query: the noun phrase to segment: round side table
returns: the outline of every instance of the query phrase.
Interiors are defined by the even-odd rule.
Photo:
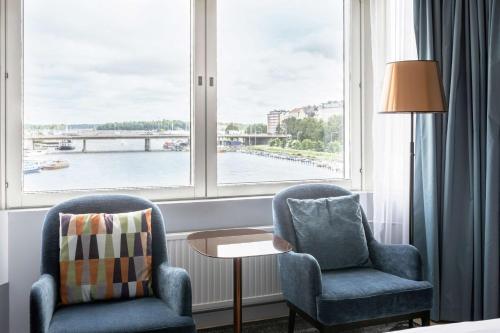
[[[216,258],[233,259],[233,310],[234,332],[241,333],[242,323],[242,258],[277,254],[287,252],[292,250],[291,244],[278,236],[262,230],[250,228],[244,228],[240,229],[226,229],[196,232],[188,235],[187,239],[190,246],[199,253],[205,256]]]

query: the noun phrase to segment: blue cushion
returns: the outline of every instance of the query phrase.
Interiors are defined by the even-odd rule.
[[[354,322],[364,320],[387,317],[425,311],[431,308],[432,294],[432,286],[429,282],[409,280],[371,268],[352,268],[341,270],[322,272],[322,294],[317,298],[318,320],[326,325],[334,325]]]
[[[177,315],[163,302],[159,298],[150,297],[120,301],[116,301],[89,303],[65,306],[58,308],[55,312],[50,323],[49,332],[54,333],[66,332],[79,333],[150,332],[159,332],[194,333],[195,329],[194,323],[191,317]]]
[[[296,199],[288,198],[287,202],[291,213],[297,241],[297,251],[311,254],[318,262],[322,270],[364,266],[369,262],[369,253],[362,221],[362,215],[358,194],[344,196],[314,199]]]

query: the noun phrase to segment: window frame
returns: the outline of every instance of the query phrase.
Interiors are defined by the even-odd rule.
[[[290,186],[305,183],[331,183],[354,190],[361,190],[362,186],[361,126],[362,122],[361,110],[361,5],[359,0],[344,0],[344,17],[349,15],[349,23],[347,30],[344,18],[344,85],[345,97],[345,108],[349,109],[349,117],[344,120],[344,142],[349,143],[349,158],[344,158],[344,179],[334,178],[324,179],[309,179],[289,181],[227,184],[218,184],[217,179],[217,0],[206,0],[207,6],[207,22],[206,26],[207,46],[206,54],[207,64],[207,78],[211,77],[215,78],[215,85],[207,88],[207,197],[211,198],[240,196],[245,195],[260,195],[273,194],[280,190]],[[348,57],[350,61],[345,61]]]
[[[16,208],[27,207],[44,207],[69,198],[90,193],[122,193],[143,196],[155,201],[267,195],[271,195],[288,186],[304,183],[327,182],[355,190],[362,190],[362,148],[361,69],[361,0],[346,0],[344,15],[349,15],[350,19],[349,29],[345,30],[344,43],[344,57],[349,57],[350,61],[346,62],[344,87],[349,93],[344,105],[349,108],[349,119],[345,119],[346,128],[345,133],[350,151],[349,159],[345,159],[345,169],[350,179],[308,179],[297,181],[227,184],[217,184],[217,124],[216,15],[216,0],[192,0],[192,10],[191,101],[191,174],[192,184],[188,186],[169,186],[58,191],[25,193],[22,189],[23,129],[22,63],[23,48],[22,41],[23,25],[22,0],[0,0],[0,23],[2,32],[0,38],[0,56],[2,60],[0,67],[0,133],[0,167],[2,171],[0,177],[0,207]],[[213,87],[206,84],[211,76],[216,79]],[[198,77],[202,77],[202,85],[198,84]]]

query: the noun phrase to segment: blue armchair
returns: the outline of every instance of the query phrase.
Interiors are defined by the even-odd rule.
[[[30,324],[31,332],[49,333],[66,332],[84,333],[139,332],[162,332],[195,333],[195,326],[191,314],[191,289],[189,276],[185,270],[169,266],[167,260],[166,241],[163,217],[158,207],[149,201],[140,198],[124,195],[91,195],[69,200],[50,209],[44,221],[42,233],[42,249],[41,278],[32,285],[30,297]],[[152,207],[152,258],[153,272],[152,287],[155,296],[134,299],[107,301],[63,306],[59,304],[59,212],[79,214],[88,213],[117,213],[141,210]]]
[[[358,327],[379,324],[393,321],[408,320],[412,326],[414,318],[422,318],[422,325],[429,326],[429,315],[432,302],[432,285],[426,281],[422,281],[421,259],[418,250],[410,245],[384,245],[375,240],[364,213],[362,211],[362,221],[369,251],[369,265],[362,267],[326,271],[321,269],[316,259],[308,253],[290,252],[279,256],[278,260],[283,293],[290,311],[289,320],[289,333],[293,332],[296,312],[322,332],[337,332]],[[302,199],[314,199],[350,195],[350,192],[337,186],[325,184],[308,184],[295,186],[279,192],[273,199],[273,217],[275,233],[290,242],[296,250],[296,236],[290,210],[287,204],[287,198]]]

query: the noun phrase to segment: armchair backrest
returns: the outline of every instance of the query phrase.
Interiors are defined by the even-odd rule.
[[[281,191],[274,196],[272,203],[274,232],[279,236],[291,243],[296,250],[296,234],[293,223],[291,214],[287,202],[287,198],[300,199],[316,199],[330,197],[346,196],[352,194],[351,192],[338,186],[330,184],[304,184],[290,187]],[[362,208],[362,221],[368,245],[374,237],[368,223],[366,216]]]
[[[59,255],[60,251],[59,246],[59,213],[83,214],[88,213],[108,213],[113,214],[143,210],[148,208],[152,208],[151,220],[152,236],[152,262],[153,276],[156,276],[156,271],[159,265],[167,261],[167,257],[166,240],[164,222],[161,212],[155,204],[145,199],[133,196],[125,195],[88,195],[69,200],[61,203],[51,208],[48,212],[43,223],[42,234],[41,274],[51,274],[54,278],[58,287],[60,283],[59,266]],[[157,294],[157,282],[153,279],[152,283],[154,293]]]

